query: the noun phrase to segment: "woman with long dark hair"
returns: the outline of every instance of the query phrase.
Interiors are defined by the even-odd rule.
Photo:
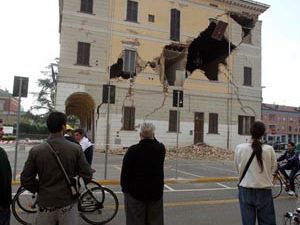
[[[240,177],[239,190],[239,197],[240,207],[243,225],[255,225],[257,219],[259,225],[276,225],[275,213],[272,195],[272,175],[275,171],[277,167],[276,156],[273,147],[261,143],[261,139],[265,132],[265,126],[261,121],[257,121],[252,124],[250,131],[252,137],[251,142],[238,145],[235,150],[235,155],[234,162]],[[246,166],[252,154],[254,154],[254,157],[249,166],[248,170],[244,170]],[[241,178],[244,171],[246,171],[244,176],[241,180]]]

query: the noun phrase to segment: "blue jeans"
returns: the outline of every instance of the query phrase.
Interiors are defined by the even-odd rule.
[[[294,191],[295,193],[295,188],[294,179],[296,174],[299,170],[298,166],[282,165],[284,166],[280,166],[279,169],[287,180],[289,180],[290,186],[290,190]],[[291,170],[290,174],[288,176],[285,170]]]
[[[243,225],[255,225],[257,217],[258,225],[276,225],[275,213],[271,189],[259,189],[239,187],[239,198],[242,221]]]
[[[10,223],[10,217],[11,213],[9,207],[8,209],[2,210],[0,212],[0,225],[9,225]]]

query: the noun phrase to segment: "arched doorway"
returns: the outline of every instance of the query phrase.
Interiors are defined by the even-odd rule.
[[[66,111],[66,115],[73,115],[80,119],[80,127],[84,129],[86,132],[89,138],[91,138],[93,142],[94,140],[94,114],[95,104],[93,99],[89,94],[81,92],[78,92],[74,93],[68,97],[65,103]]]

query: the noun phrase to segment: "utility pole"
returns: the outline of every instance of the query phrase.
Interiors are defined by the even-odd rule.
[[[179,145],[179,115],[180,117],[179,112],[180,114],[179,107],[180,95],[180,91],[177,91],[177,116],[176,120],[177,118],[176,125],[176,180],[178,177],[178,161]]]
[[[108,89],[107,106],[107,113],[106,130],[106,137],[105,154],[105,163],[104,178],[106,181],[107,177],[107,170],[108,156],[110,137],[110,126],[109,122],[110,118],[110,100],[111,90],[110,82],[108,82]]]
[[[13,95],[14,97],[18,97],[18,108],[17,119],[16,138],[15,152],[14,159],[14,166],[13,179],[16,180],[17,162],[18,151],[19,139],[19,128],[20,120],[21,102],[21,97],[27,97],[28,91],[28,81],[29,81],[28,77],[23,77],[15,76],[14,79]]]
[[[21,102],[21,96],[22,80],[23,80],[21,77],[19,84],[18,102],[18,108],[17,117],[17,121],[16,138],[15,151],[14,164],[14,168],[13,179],[16,180],[17,161],[18,150],[19,138],[19,130],[20,118]]]

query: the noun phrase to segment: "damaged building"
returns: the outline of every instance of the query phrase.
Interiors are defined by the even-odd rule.
[[[179,131],[179,146],[201,142],[220,147],[232,149],[238,143],[249,140],[249,126],[256,119],[260,119],[262,95],[261,78],[261,22],[258,17],[270,6],[251,0],[194,0],[190,1],[174,0],[157,0],[156,4],[146,0],[79,0],[60,0],[60,57],[56,99],[56,109],[79,118],[81,127],[85,129],[98,148],[104,148],[107,141],[111,148],[129,146],[139,141],[139,126],[143,121],[153,122],[156,127],[156,138],[169,146],[175,146],[177,133]],[[110,102],[109,107],[107,100],[107,85],[112,85]],[[174,93],[180,93],[180,107],[176,107]],[[107,119],[109,123],[109,133],[107,134]]]

